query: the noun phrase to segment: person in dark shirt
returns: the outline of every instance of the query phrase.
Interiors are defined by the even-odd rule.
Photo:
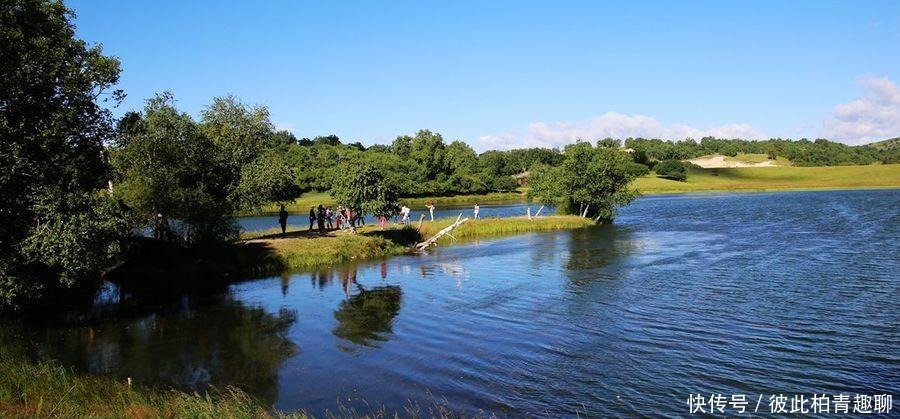
[[[279,222],[281,229],[282,235],[286,234],[286,230],[288,215],[287,210],[286,212],[284,205],[280,205],[279,218]]]
[[[318,207],[317,213],[316,215],[318,224],[319,234],[324,236],[325,232],[325,227],[326,211],[321,203]]]

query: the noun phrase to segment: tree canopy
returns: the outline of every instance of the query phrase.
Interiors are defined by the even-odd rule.
[[[0,3],[0,151],[0,251],[0,306],[17,307],[28,301],[40,298],[52,290],[88,290],[99,282],[93,274],[104,265],[122,225],[115,218],[115,205],[97,191],[106,185],[108,174],[104,145],[114,137],[111,114],[101,103],[118,104],[124,93],[113,88],[119,80],[120,64],[116,58],[104,55],[101,47],[89,45],[75,36],[72,12],[59,2],[30,0]]]
[[[529,178],[530,189],[528,194],[531,198],[543,203],[555,205],[564,213],[576,214],[592,218],[599,222],[609,223],[614,219],[618,207],[628,204],[636,197],[636,193],[627,188],[628,183],[635,178],[628,167],[633,161],[628,154],[616,149],[602,146],[594,147],[588,142],[579,142],[565,148],[564,152],[565,158],[560,166],[539,165],[532,169]]]

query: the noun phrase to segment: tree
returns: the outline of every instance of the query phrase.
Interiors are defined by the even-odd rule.
[[[234,186],[237,184],[241,167],[256,158],[265,147],[267,140],[274,136],[274,124],[271,123],[268,109],[263,106],[251,106],[243,103],[233,95],[222,97],[216,97],[201,113],[201,124],[200,128],[203,134],[215,144],[223,161],[230,169],[228,181]]]
[[[687,178],[687,171],[684,163],[678,160],[664,160],[655,166],[655,171],[659,177],[669,179],[680,181],[685,181]]]
[[[467,144],[461,141],[454,141],[446,147],[445,158],[445,162],[447,167],[450,172],[459,175],[468,175],[477,171],[478,157],[475,151]]]
[[[613,148],[617,148],[621,147],[621,140],[608,137],[597,141],[597,146],[600,147]]]
[[[269,150],[242,168],[240,181],[237,192],[240,200],[240,207],[258,209],[264,204],[271,202],[283,203],[294,200],[304,191],[295,181],[295,172],[284,156],[274,150]]]
[[[629,171],[627,166],[632,162],[629,155],[618,150],[604,147],[592,147],[590,143],[580,142],[569,146],[564,151],[565,159],[559,167],[553,167],[541,164],[534,166],[529,176],[529,197],[544,203],[558,206],[559,210],[565,213],[588,216],[598,222],[609,223],[614,219],[618,207],[629,204],[637,194],[627,188],[628,183],[635,178]]]
[[[391,146],[391,151],[395,154],[402,158],[408,158],[412,149],[412,137],[406,135],[402,136],[398,136],[393,142]]]
[[[417,173],[413,175],[421,181],[432,180],[436,179],[439,173],[444,172],[444,163],[445,147],[441,135],[427,130],[419,130],[412,140],[409,156],[417,165]]]
[[[228,239],[237,236],[231,216],[234,207],[231,199],[233,176],[230,158],[234,156],[234,147],[221,152],[217,145],[204,135],[191,117],[175,108],[173,96],[167,92],[148,100],[140,119],[129,117],[120,124],[120,138],[117,146],[110,150],[117,177],[114,195],[125,202],[134,212],[139,223],[136,227],[153,226],[156,238],[166,236],[162,224],[155,222],[156,218],[179,220],[183,229],[174,229],[191,242]]]
[[[113,90],[119,79],[120,65],[119,60],[104,55],[101,46],[91,46],[76,37],[72,12],[59,2],[25,0],[0,2],[0,168],[0,308],[20,308],[56,291],[68,292],[93,289],[100,282],[96,274],[105,262],[119,228],[114,214],[101,208],[107,200],[96,192],[106,186],[109,172],[102,144],[111,141],[113,130],[111,114],[99,102],[117,105],[124,96],[121,90]]]
[[[332,134],[327,136],[319,136],[315,137],[312,141],[314,145],[324,145],[337,146],[341,145],[340,138],[336,135]]]
[[[342,175],[334,179],[333,186],[330,192],[338,204],[345,206],[355,211],[360,215],[371,214],[378,216],[390,216],[396,213],[399,207],[398,202],[398,196],[393,185],[389,184],[382,170],[369,163],[362,161],[361,162],[345,163],[341,165],[339,170]]]

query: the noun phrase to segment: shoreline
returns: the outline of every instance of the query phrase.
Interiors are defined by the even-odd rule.
[[[261,232],[250,232],[234,245],[239,248],[246,246],[262,247],[268,250],[269,263],[275,263],[286,271],[298,271],[329,267],[356,261],[371,261],[411,253],[411,246],[430,237],[454,222],[454,218],[443,218],[423,223],[421,230],[417,232],[413,226],[408,227],[392,224],[383,231],[371,224],[358,229],[356,234],[334,229],[322,237],[316,232],[310,233],[301,229],[289,232],[283,237],[274,229]],[[546,215],[529,220],[525,217],[488,218],[468,221],[453,231],[453,238],[446,236],[436,241],[440,245],[445,245],[449,242],[462,243],[483,238],[496,238],[528,233],[588,228],[595,225],[592,220],[575,216]]]

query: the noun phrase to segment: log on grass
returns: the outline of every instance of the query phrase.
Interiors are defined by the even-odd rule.
[[[429,239],[415,245],[415,250],[422,250],[433,244],[443,236],[449,233],[460,225],[468,221],[468,217],[461,220],[462,214],[460,214],[455,222],[449,226],[441,230],[436,234]]]

